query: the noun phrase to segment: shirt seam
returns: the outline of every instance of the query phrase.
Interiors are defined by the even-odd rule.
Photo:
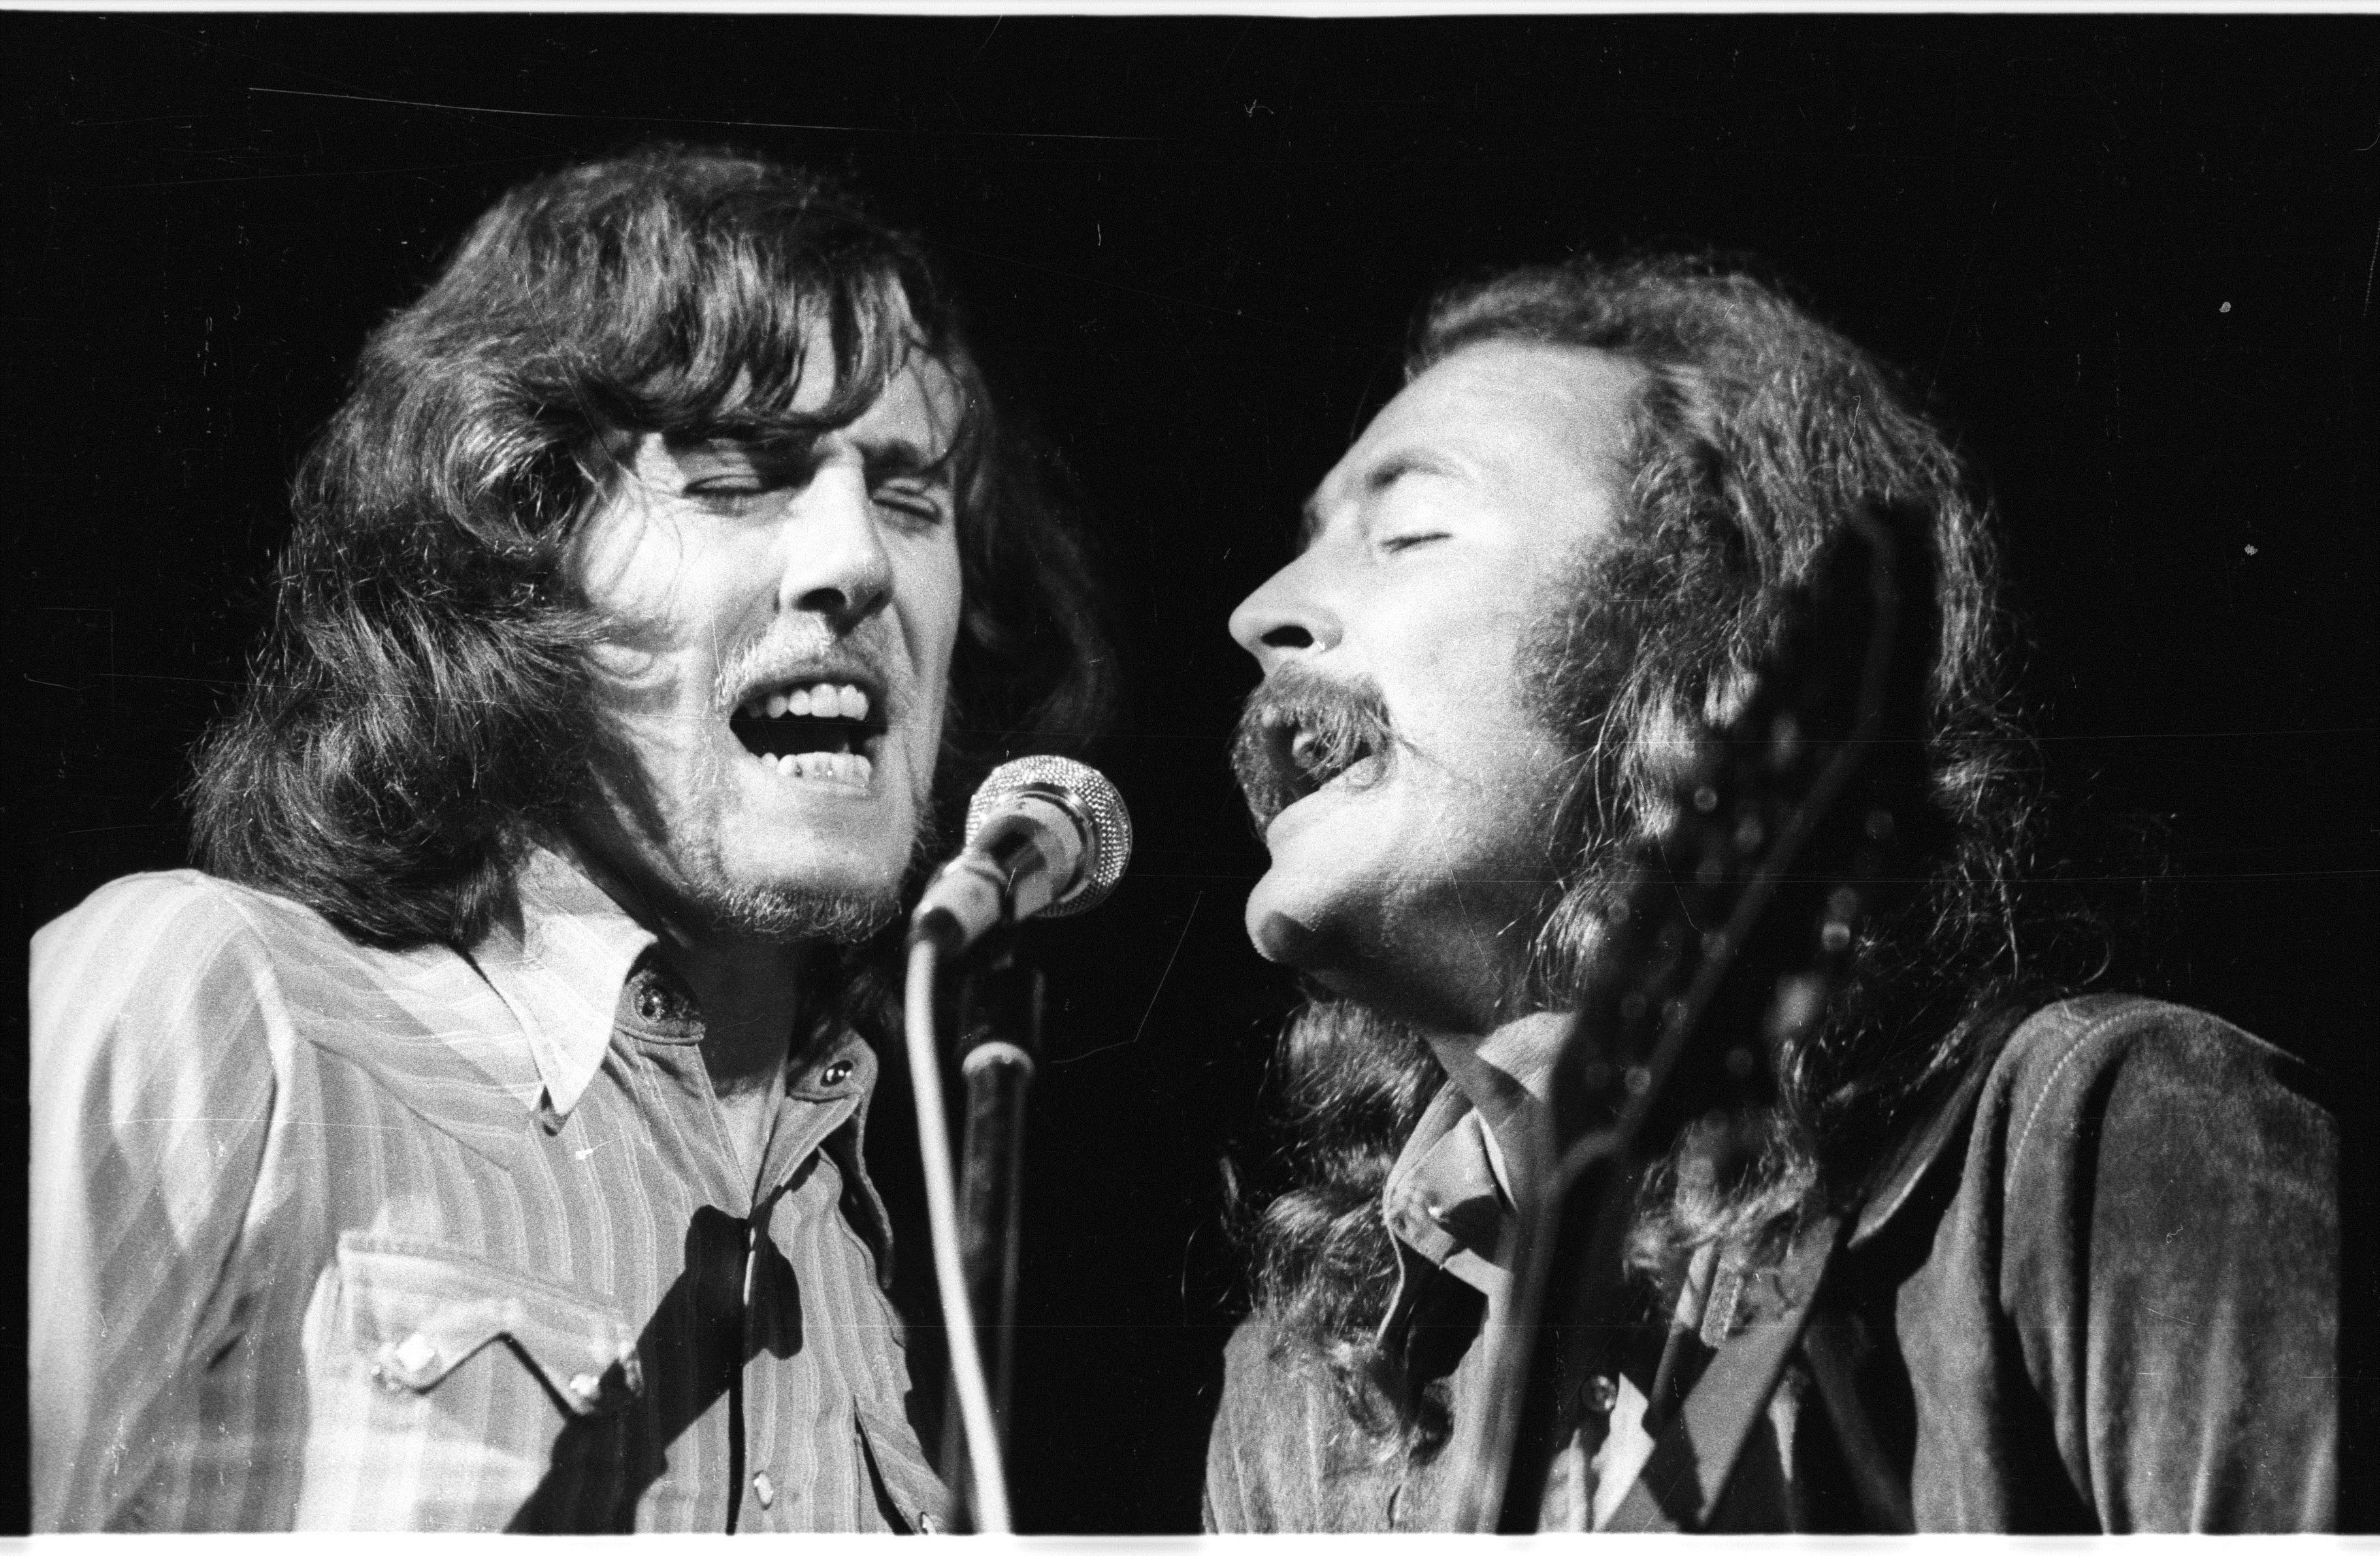
[[[2054,1098],[2060,1077],[2083,1055],[2084,1050],[2106,1036],[2118,1035],[2131,1013],[2128,1010],[2095,1019],[2071,1039],[2070,1046],[2050,1071],[2028,1111],[2010,1152],[2004,1181],[2011,1183],[2017,1176],[2033,1132]]]

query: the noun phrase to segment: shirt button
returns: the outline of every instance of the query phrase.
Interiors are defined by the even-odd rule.
[[[820,1079],[823,1085],[830,1086],[839,1085],[848,1079],[855,1067],[852,1062],[847,1060],[838,1060],[829,1065],[822,1073]]]
[[[600,1394],[601,1386],[601,1380],[596,1374],[581,1373],[571,1379],[568,1385],[569,1392],[583,1404],[592,1405]]]
[[[766,1471],[755,1473],[752,1483],[755,1495],[761,1507],[765,1509],[772,1506],[775,1493],[772,1480]]]
[[[433,1366],[440,1357],[435,1345],[425,1335],[418,1332],[408,1335],[395,1347],[393,1357],[398,1367],[407,1372],[418,1374]]]
[[[1583,1405],[1589,1413],[1601,1416],[1609,1416],[1617,1402],[1618,1393],[1616,1381],[1609,1376],[1599,1374],[1589,1377],[1582,1387],[1581,1395]]]
[[[917,1525],[918,1532],[922,1535],[938,1535],[944,1532],[943,1524],[938,1516],[929,1512],[920,1512],[917,1516]]]

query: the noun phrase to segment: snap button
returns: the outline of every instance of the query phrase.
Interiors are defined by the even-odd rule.
[[[827,1066],[820,1077],[822,1084],[829,1086],[840,1085],[849,1078],[855,1067],[850,1060],[838,1060]]]
[[[419,1374],[433,1366],[439,1358],[438,1347],[425,1335],[416,1331],[398,1343],[392,1355],[394,1360],[404,1372]]]
[[[769,1508],[773,1504],[774,1495],[773,1482],[766,1471],[755,1473],[752,1482],[755,1496],[762,1508]]]
[[[630,985],[638,1016],[648,1022],[687,1021],[698,1015],[690,994],[665,970],[656,965],[643,964],[634,972]]]

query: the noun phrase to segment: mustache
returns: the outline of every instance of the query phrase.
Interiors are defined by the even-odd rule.
[[[911,688],[899,655],[880,651],[880,646],[820,631],[767,634],[747,643],[723,657],[714,675],[713,701],[721,710],[732,713],[754,686],[806,676],[862,682],[888,724],[898,712],[905,712]]]
[[[1255,825],[1260,832],[1283,809],[1366,754],[1385,754],[1392,745],[1392,729],[1385,699],[1376,682],[1366,676],[1338,681],[1293,663],[1277,669],[1249,693],[1231,740],[1231,766]],[[1293,759],[1290,742],[1300,735],[1306,740],[1306,764]]]

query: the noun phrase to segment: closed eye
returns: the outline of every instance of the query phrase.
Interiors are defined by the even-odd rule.
[[[865,450],[864,467],[872,500],[919,527],[931,527],[944,522],[952,510],[951,478],[954,450],[949,446],[932,453],[904,439]]]
[[[684,489],[684,496],[698,499],[716,499],[759,496],[771,489],[769,484],[755,475],[710,477],[688,482]]]
[[[1433,483],[1427,478],[1449,476],[1451,473],[1424,451],[1392,453],[1366,474],[1364,484],[1366,496],[1367,529],[1373,545],[1385,553],[1395,554],[1450,537],[1451,532],[1430,521],[1439,517],[1439,504],[1428,495]],[[1419,490],[1410,484],[1414,477],[1424,478]]]
[[[740,508],[747,501],[805,484],[815,473],[814,460],[805,456],[808,452],[767,451],[753,445],[724,440],[710,440],[674,452],[683,483],[680,489],[685,497],[716,506]]]
[[[871,493],[873,501],[907,522],[921,527],[931,527],[946,521],[951,505],[950,489],[945,482],[923,478],[903,478],[877,484]]]

